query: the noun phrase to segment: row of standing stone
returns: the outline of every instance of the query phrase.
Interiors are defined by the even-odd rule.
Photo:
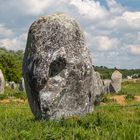
[[[3,94],[5,89],[5,87],[10,87],[12,89],[18,89],[19,91],[23,91],[24,93],[25,89],[24,78],[21,78],[20,82],[18,83],[20,84],[17,84],[13,81],[9,82],[5,81],[2,71],[0,69],[0,94]]]
[[[99,105],[101,101],[101,96],[103,96],[105,94],[113,94],[117,93],[121,91],[122,75],[118,70],[115,70],[112,74],[111,79],[101,79],[101,76],[99,72],[95,72],[93,75],[94,79],[93,77],[94,81],[94,87],[95,99],[95,103],[93,104],[98,105]]]
[[[115,70],[112,74],[111,79],[107,79],[103,80],[104,89],[104,93],[117,93],[121,91],[122,76],[122,74],[117,70]]]

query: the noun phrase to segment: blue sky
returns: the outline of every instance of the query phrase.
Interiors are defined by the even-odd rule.
[[[78,0],[18,0],[0,0],[0,47],[4,47],[8,49],[13,50],[25,49],[28,30],[33,21],[37,19],[38,17],[43,16],[56,12],[63,12],[68,14],[75,18],[79,22],[83,29],[85,33],[86,41],[91,51],[92,60],[94,65],[102,65],[110,67],[127,68],[140,68],[140,6],[140,0],[82,0],[84,1]]]

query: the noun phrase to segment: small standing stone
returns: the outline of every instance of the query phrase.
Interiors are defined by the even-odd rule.
[[[111,92],[111,88],[112,84],[111,86],[111,80],[109,79],[105,79],[104,78],[103,83],[104,90],[103,90],[105,94],[110,93]]]
[[[99,105],[101,100],[101,95],[102,95],[104,90],[103,85],[103,81],[102,80],[99,72],[93,72],[93,80],[94,78],[93,83],[94,87],[93,85],[94,89],[93,87],[95,95],[95,103],[93,104],[98,105]]]
[[[4,92],[5,82],[3,74],[1,70],[0,71],[0,94],[3,94]]]
[[[16,89],[17,87],[16,83],[13,81],[11,82],[9,82],[9,84],[11,88],[12,89]]]
[[[117,93],[120,91],[121,91],[122,75],[118,70],[115,70],[112,75],[111,78],[111,82],[114,92]],[[113,92],[113,91],[112,90],[112,92]]]
[[[19,83],[18,89],[20,90],[18,91],[25,91],[25,87],[24,78],[22,77]]]

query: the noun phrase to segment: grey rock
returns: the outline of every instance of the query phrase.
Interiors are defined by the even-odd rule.
[[[95,103],[93,104],[98,105],[99,105],[101,101],[101,97],[103,94],[104,90],[103,81],[102,80],[99,72],[93,72],[93,88],[95,95]]]
[[[102,94],[104,89],[103,88],[103,80],[102,80],[99,72],[95,72],[97,80],[99,93]]]
[[[111,83],[113,88],[112,92],[119,93],[117,92],[121,91],[122,75],[118,70],[115,70],[112,74],[111,79]]]
[[[18,89],[20,90],[18,91],[25,91],[25,87],[24,78],[22,77],[19,83]]]
[[[89,51],[85,43],[85,39],[82,31],[78,23],[72,18],[64,14],[59,13],[48,16],[40,18],[31,25],[28,35],[28,38],[24,57],[23,70],[26,91],[31,109],[36,118],[41,119],[41,118],[48,119],[59,119],[57,118],[79,115],[84,115],[88,112],[92,112],[95,98],[93,87],[94,80],[92,76],[94,72]]]
[[[16,83],[14,81],[10,81],[12,82],[9,82],[9,85],[11,89],[16,89],[17,87]]]
[[[1,70],[0,71],[0,94],[3,94],[4,92],[5,82],[3,74]]]
[[[105,79],[103,80],[103,84],[104,90],[103,91],[105,94],[110,93],[111,93],[111,89],[112,85],[111,84],[111,80],[109,79]]]

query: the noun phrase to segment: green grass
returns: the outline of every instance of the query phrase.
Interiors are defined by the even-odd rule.
[[[140,140],[140,106],[128,106],[134,104],[138,104],[140,103],[133,100],[134,95],[140,95],[140,83],[123,83],[123,87],[122,91],[127,95],[129,100],[132,99],[128,103],[127,107],[120,106],[108,98],[112,95],[106,95],[103,99],[106,104],[107,105],[103,105],[95,107],[95,111],[91,114],[87,114],[87,116],[83,117],[79,117],[77,116],[66,119],[62,119],[53,121],[35,120],[33,114],[32,114],[28,105],[26,102],[23,104],[18,104],[14,102],[9,103],[4,105],[0,104],[0,140]],[[6,89],[6,96],[9,97],[23,98],[19,94],[17,97],[18,91],[16,90]],[[26,96],[24,95],[24,96],[26,100]]]
[[[128,108],[118,107],[106,106],[102,106],[96,107],[95,111],[93,114],[89,114],[85,117],[75,117],[67,119],[66,120],[62,119],[58,121],[42,121],[44,120],[39,121],[35,120],[27,104],[21,105],[20,106],[15,104],[10,104],[8,105],[1,105],[0,108],[0,121],[0,139],[5,140],[60,140],[97,140],[140,140],[140,110],[138,107]]]
[[[0,100],[10,98],[16,98],[23,99],[23,100],[27,99],[27,96],[25,92],[20,91],[17,89],[11,89],[10,87],[6,87],[4,93],[5,94],[0,94]]]
[[[118,94],[125,94],[128,95],[126,94],[140,95],[140,82],[135,82],[137,83],[133,82],[124,82],[122,85],[122,91]]]

